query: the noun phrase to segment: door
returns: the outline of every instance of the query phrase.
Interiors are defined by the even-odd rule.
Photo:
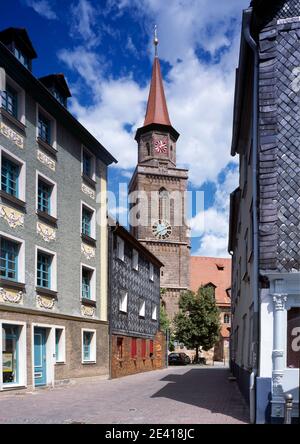
[[[46,329],[42,328],[35,328],[34,331],[34,376],[35,386],[46,385],[46,354]]]

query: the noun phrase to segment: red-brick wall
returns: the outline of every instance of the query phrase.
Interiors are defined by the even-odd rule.
[[[150,339],[146,339],[146,355],[144,359],[142,356],[142,338],[137,338],[136,345],[137,355],[134,359],[131,352],[132,342],[132,337],[121,335],[112,335],[112,350],[111,377],[116,378],[128,375],[157,369],[161,369],[165,367],[166,347],[166,341],[165,336],[162,332],[158,332],[153,340],[153,356],[150,358]],[[120,339],[122,339],[122,356],[120,356]]]

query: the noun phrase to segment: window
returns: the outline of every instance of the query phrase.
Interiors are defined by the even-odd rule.
[[[56,362],[65,362],[65,329],[63,328],[55,328],[55,358]]]
[[[91,225],[92,215],[93,213],[85,207],[82,207],[82,233],[86,235],[91,237]]]
[[[82,330],[82,362],[85,363],[91,362],[94,363],[96,362],[96,331],[94,330]]]
[[[154,341],[152,340],[150,340],[150,344],[148,345],[150,345],[150,349],[149,353],[150,357],[153,357],[154,353]]]
[[[19,165],[4,157],[2,157],[1,170],[1,189],[5,192],[15,197],[19,197],[19,177],[20,169]]]
[[[28,69],[30,69],[30,62],[29,58],[18,48],[16,46],[14,49],[14,54],[17,59]]]
[[[209,289],[214,299],[215,299],[215,291],[216,287],[213,283],[209,283],[205,285],[204,288]]]
[[[123,239],[122,239],[118,237],[117,238],[117,255],[118,259],[122,260],[123,262],[124,260],[124,243]]]
[[[7,85],[6,89],[7,90],[2,92],[2,107],[11,115],[17,119],[18,119],[18,95],[17,91],[8,85]]]
[[[84,147],[82,150],[82,174],[86,176],[93,180],[95,179],[95,156],[86,149]]]
[[[128,295],[126,291],[122,290],[120,292],[119,307],[119,311],[124,312],[122,313],[127,313]]]
[[[82,299],[85,299],[96,300],[96,284],[95,273],[96,273],[95,269],[90,267],[84,266],[82,264],[81,275],[81,295]]]
[[[50,120],[47,119],[43,114],[39,112],[38,117],[38,137],[50,145],[51,143],[51,125]]]
[[[142,339],[141,342],[141,354],[143,359],[147,358],[146,357],[146,339]]]
[[[53,89],[52,92],[53,95],[58,101],[61,105],[66,106],[66,98],[55,89]]]
[[[6,324],[2,326],[2,367],[3,385],[5,386],[11,384],[18,384],[19,380],[19,326]]]
[[[137,271],[138,271],[139,263],[139,255],[137,251],[133,249],[132,258],[132,268]]]
[[[51,267],[52,257],[48,254],[43,253],[45,252],[38,251],[37,260],[37,286],[39,287],[51,289]]]
[[[1,237],[0,244],[1,242],[0,253],[0,274],[2,278],[14,281],[18,281],[18,264],[19,244],[10,240]]]
[[[224,314],[224,324],[230,324],[230,315],[228,314]]]
[[[152,263],[149,263],[149,279],[152,281],[154,281],[154,268]]]
[[[137,356],[137,339],[135,338],[131,338],[131,358],[136,358]]]
[[[118,337],[117,340],[117,355],[118,359],[123,359],[123,338]]]
[[[36,201],[37,211],[42,213],[47,214],[55,219],[57,216],[57,187],[56,183],[41,173],[37,171],[36,176]]]
[[[161,188],[159,192],[159,219],[166,220],[170,220],[170,206],[169,195],[168,191],[164,188]]]
[[[150,145],[147,141],[146,146],[147,157],[148,155],[149,157],[151,153],[150,150]]]
[[[38,210],[45,213],[50,214],[51,212],[51,197],[53,186],[52,186],[44,181],[40,178],[39,177],[38,184]]]
[[[152,320],[157,320],[157,306],[158,305],[154,304],[152,306]]]
[[[144,319],[145,315],[145,300],[142,300],[141,298],[139,305],[139,317],[143,317]]]

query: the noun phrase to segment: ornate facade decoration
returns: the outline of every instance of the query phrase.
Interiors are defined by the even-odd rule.
[[[282,371],[274,371],[272,376],[273,388],[273,396],[278,397],[279,395],[279,397],[283,396],[283,391],[282,384],[284,372]]]
[[[275,294],[277,295],[273,295],[273,300],[276,312],[277,311],[281,311],[285,310],[285,304],[287,300],[287,295],[283,294]]]
[[[81,243],[81,251],[88,260],[95,257],[96,252],[95,248],[84,243]]]
[[[81,308],[81,312],[83,316],[87,316],[92,317],[95,315],[95,307],[88,306],[82,305]]]
[[[95,200],[95,191],[86,185],[87,184],[82,183],[82,191],[86,194],[91,198]]]
[[[40,234],[43,239],[47,242],[53,241],[56,240],[56,230],[53,228],[40,222],[37,222],[37,233]]]
[[[50,297],[45,296],[37,295],[37,305],[42,308],[44,308],[50,310],[54,308],[55,303],[55,299]]]
[[[42,151],[38,149],[37,152],[37,158],[40,162],[44,164],[53,171],[55,171],[56,167],[56,163],[53,159],[48,156]]]
[[[1,134],[2,134],[20,148],[23,149],[24,147],[24,141],[23,137],[2,122],[1,121],[0,128]]]
[[[19,291],[7,290],[1,287],[0,290],[0,301],[3,302],[7,302],[11,303],[18,304],[22,303],[24,294],[22,291]]]
[[[11,228],[15,228],[19,226],[24,226],[24,214],[21,213],[16,210],[6,206],[2,205],[0,205],[0,217],[4,219],[8,223]]]

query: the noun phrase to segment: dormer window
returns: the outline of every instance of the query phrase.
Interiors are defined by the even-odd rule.
[[[58,100],[60,104],[66,107],[67,103],[67,102],[66,98],[55,89],[53,89],[52,92],[53,96]]]
[[[59,74],[52,74],[39,78],[39,80],[51,93],[55,98],[62,106],[67,107],[67,99],[72,96],[71,95],[68,85],[63,74],[61,73]]]
[[[19,48],[15,47],[13,52],[14,52],[15,57],[28,69],[30,70],[31,69],[31,65],[29,57],[26,56]]]

